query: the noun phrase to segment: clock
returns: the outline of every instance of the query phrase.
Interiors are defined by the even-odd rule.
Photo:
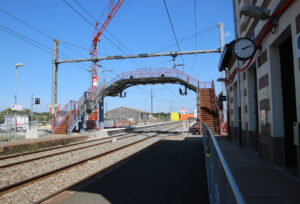
[[[254,43],[251,39],[247,38],[241,38],[237,40],[236,40],[233,45],[232,48],[233,53],[236,58],[243,61],[248,59],[252,57],[255,53],[256,51],[256,47]]]

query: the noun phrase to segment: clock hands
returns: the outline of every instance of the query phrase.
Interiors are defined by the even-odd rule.
[[[248,48],[252,46],[250,45],[247,46],[241,49],[244,50]]]

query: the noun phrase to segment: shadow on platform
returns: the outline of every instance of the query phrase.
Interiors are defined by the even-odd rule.
[[[69,197],[59,203],[64,204],[89,203],[128,203],[132,204],[159,203],[209,203],[205,165],[203,153],[203,149],[202,138],[198,137],[189,137],[184,140],[164,140],[137,154],[133,158],[113,167],[98,175],[69,190],[75,192]]]

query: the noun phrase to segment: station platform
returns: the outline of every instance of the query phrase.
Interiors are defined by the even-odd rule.
[[[82,141],[90,139],[97,138],[113,136],[117,134],[130,133],[136,131],[142,130],[146,128],[149,128],[162,125],[167,125],[174,122],[166,122],[162,123],[144,124],[141,125],[122,128],[114,128],[106,129],[98,130],[100,129],[94,130],[88,130],[84,132],[80,133],[72,133],[71,135],[63,134],[48,134],[36,139],[26,139],[24,138],[13,141],[5,142],[0,142],[0,157],[5,155],[26,152],[31,151],[35,151],[40,149],[60,145],[64,145],[69,143]]]
[[[133,204],[162,203],[170,203],[174,204],[179,203],[209,203],[208,197],[205,164],[203,154],[203,148],[202,137],[184,134],[173,136],[157,143],[143,151],[136,154],[130,159],[95,176],[77,186],[42,203],[46,204],[53,203],[68,204],[85,203],[89,204],[94,203],[129,203]]]
[[[50,147],[58,145],[64,145],[69,143],[83,141],[87,139],[89,137],[86,135],[74,135],[72,136],[68,135],[54,134],[50,134],[36,139],[19,139],[14,141],[6,142],[0,142],[0,156],[5,156],[5,155],[18,153],[30,151],[35,151],[39,149],[44,148]]]
[[[236,181],[247,203],[252,204],[261,204],[270,203],[274,204],[291,203],[300,204],[300,182],[296,178],[289,175],[283,170],[279,168],[266,163],[260,160],[257,153],[251,150],[240,148],[238,144],[234,141],[218,140],[219,145],[227,162]]]

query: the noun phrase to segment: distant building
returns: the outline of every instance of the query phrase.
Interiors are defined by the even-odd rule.
[[[258,152],[259,157],[263,160],[272,164],[297,169],[298,178],[300,178],[300,151],[299,144],[295,144],[293,126],[295,124],[295,129],[299,130],[300,118],[300,1],[293,1],[290,5],[286,4],[292,1],[284,0],[263,0],[259,1],[237,0],[232,2],[234,3],[234,13],[236,36],[236,40],[245,37],[254,41],[255,45],[259,44],[261,40],[261,45],[247,68],[238,71],[236,68],[242,69],[249,62],[237,59],[237,55],[233,55],[233,42],[226,45],[219,64],[219,71],[226,70],[228,75],[226,84],[228,96],[228,117],[229,133],[230,137],[238,142],[241,147],[251,149]],[[254,6],[269,9],[271,15],[276,15],[278,21],[274,20],[272,26],[267,28],[269,20],[258,20],[260,19],[242,15],[241,10],[246,6]],[[242,45],[239,53],[245,53],[250,46]]]
[[[149,120],[151,113],[135,109],[131,108],[124,107],[120,107],[115,109],[114,109],[107,112],[106,117],[106,119],[108,119],[116,121],[132,121],[133,124],[136,124],[140,122],[147,121]]]

